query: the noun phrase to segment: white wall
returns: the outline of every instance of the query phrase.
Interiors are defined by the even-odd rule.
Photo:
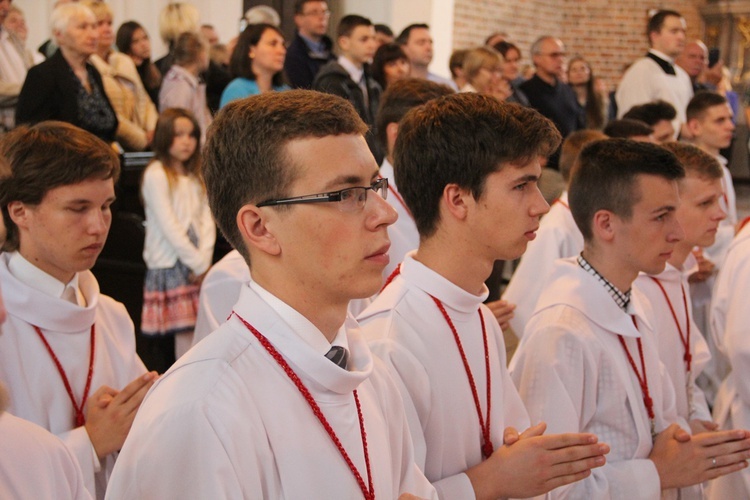
[[[152,43],[152,57],[157,59],[166,53],[166,49],[158,34],[158,16],[161,11],[171,0],[107,0],[113,10],[115,28],[125,21],[134,20],[143,25],[151,37]],[[239,20],[242,15],[242,0],[191,0],[201,13],[201,23],[213,24],[219,33],[222,42],[226,42],[237,34]],[[29,29],[29,35],[28,46],[35,48],[50,36],[48,21],[55,0],[14,0],[14,4],[24,11]]]
[[[449,77],[448,62],[452,49],[453,40],[454,0],[340,0],[342,14],[356,13],[368,17],[375,23],[384,23],[389,25],[397,35],[405,26],[414,23],[429,23],[435,43],[435,51],[431,71]],[[113,9],[115,26],[119,26],[124,21],[135,20],[145,27],[152,40],[152,57],[157,59],[166,53],[166,49],[158,34],[158,14],[171,0],[107,0]],[[201,22],[215,25],[222,41],[226,42],[237,34],[239,20],[242,15],[242,0],[190,0],[201,12]],[[14,4],[25,12],[30,31],[28,45],[35,48],[50,36],[48,24],[48,20],[55,0],[14,0]]]

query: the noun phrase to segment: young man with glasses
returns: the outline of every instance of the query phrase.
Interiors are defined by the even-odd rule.
[[[326,34],[328,28],[330,13],[327,2],[320,0],[299,0],[295,3],[294,20],[297,31],[287,50],[284,66],[284,70],[290,84],[294,88],[310,88],[320,68],[328,62],[335,59],[332,49],[334,43]]]
[[[587,477],[591,468],[603,465],[608,448],[591,434],[543,436],[544,424],[529,428],[529,417],[507,372],[503,334],[491,311],[483,303],[489,292],[484,283],[497,259],[514,259],[521,255],[538,227],[539,219],[549,208],[535,184],[541,172],[540,159],[556,148],[561,138],[549,121],[534,111],[517,105],[505,105],[493,98],[470,92],[437,98],[410,111],[400,123],[394,154],[395,176],[404,199],[413,216],[420,235],[419,249],[409,253],[387,282],[382,292],[358,319],[374,353],[386,363],[402,392],[418,462],[442,498],[490,499],[541,495],[556,487]],[[524,431],[519,438],[515,430]]]
[[[535,41],[531,47],[532,60],[536,69],[535,74],[532,78],[520,85],[520,89],[527,97],[531,106],[553,122],[564,139],[571,133],[577,130],[585,128],[585,116],[583,108],[579,105],[575,94],[571,87],[561,80],[564,71],[566,56],[565,48],[561,40],[551,36],[542,36]],[[559,150],[550,157],[549,166],[557,169]]]
[[[181,358],[147,397],[122,452],[110,483],[109,498],[368,498],[396,498],[406,491],[427,499],[437,496],[416,465],[399,392],[380,364],[375,362],[347,309],[350,299],[370,296],[380,288],[389,250],[387,227],[395,221],[396,213],[384,199],[387,187],[363,138],[366,126],[346,101],[334,96],[299,90],[282,93],[270,93],[230,103],[217,115],[206,146],[204,172],[209,202],[220,229],[250,265],[252,281],[244,285],[229,321]]]

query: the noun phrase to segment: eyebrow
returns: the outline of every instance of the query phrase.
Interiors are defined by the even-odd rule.
[[[672,212],[676,211],[677,206],[671,205],[666,205],[657,208],[652,211],[652,214],[656,214],[662,212]]]
[[[343,175],[336,177],[327,183],[326,183],[323,189],[331,189],[338,186],[345,185],[350,185],[361,186],[369,182],[361,176],[353,175]],[[372,175],[369,183],[373,179],[377,178],[378,170],[376,169]]]
[[[522,182],[535,182],[539,180],[539,176],[538,176],[531,174],[527,174],[513,180],[513,181],[510,183],[515,184]]]

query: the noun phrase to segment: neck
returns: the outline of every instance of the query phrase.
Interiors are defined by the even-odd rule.
[[[261,93],[266,92],[272,90],[272,75],[260,71],[255,73],[256,77],[256,82]]]
[[[108,56],[109,56],[111,52],[111,48],[107,46],[103,47],[99,47],[97,51],[97,55],[103,59],[104,61],[108,61]]]
[[[427,79],[428,75],[428,66],[423,66],[412,63],[411,67],[410,76],[416,78]]]
[[[256,263],[251,267],[252,279],[265,289],[301,314],[313,324],[324,336],[331,343],[335,338],[339,329],[344,322],[347,314],[348,300],[339,300],[335,302],[321,294],[310,293],[309,288],[294,279],[284,279],[283,270],[274,270]]]
[[[64,47],[60,47],[59,49],[63,57],[70,66],[75,70],[80,70],[85,68],[88,55],[83,55],[77,52],[71,51]]]
[[[693,247],[694,246],[682,241],[676,244],[674,249],[672,255],[668,261],[671,265],[678,269],[682,269],[685,261],[691,252]]]
[[[484,282],[491,274],[494,262],[490,260],[485,261],[477,255],[464,251],[462,243],[439,232],[421,242],[413,258],[464,290],[474,295],[480,295],[484,289]]]
[[[627,268],[613,256],[609,256],[604,252],[599,249],[595,248],[587,243],[584,247],[582,254],[585,259],[589,262],[594,269],[622,292],[626,292],[631,289],[633,281],[637,278],[638,272]]]
[[[300,35],[304,37],[317,43],[318,43],[322,40],[322,36],[306,33],[300,33]]]
[[[18,253],[27,261],[42,271],[64,284],[68,284],[75,276],[75,272],[66,272],[46,264],[47,263],[41,261],[33,255],[31,255],[19,248]]]
[[[134,63],[137,67],[141,65],[143,63],[145,59],[132,55],[130,55],[130,56]]]
[[[713,156],[716,157],[720,155],[720,151],[718,148],[712,147],[704,143],[698,139],[695,143],[696,146]]]
[[[183,69],[197,78],[198,77],[200,73],[199,66],[196,62],[192,64],[180,65]]]
[[[549,74],[545,72],[541,72],[537,69],[536,75],[545,82],[551,85],[555,85],[557,81],[557,78],[553,75]]]
[[[344,57],[352,64],[358,69],[362,69],[364,65],[363,63],[354,59],[348,55],[344,53]]]

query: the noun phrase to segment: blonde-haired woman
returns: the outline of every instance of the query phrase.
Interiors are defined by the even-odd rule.
[[[114,36],[112,10],[108,4],[100,0],[84,0],[80,2],[89,7],[95,15],[99,34],[97,51],[88,59],[102,76],[105,92],[116,112],[119,124],[116,133],[117,140],[127,151],[141,151],[147,149],[151,143],[158,115],[156,108],[144,87],[133,60],[125,54],[113,50]]]
[[[469,50],[465,55],[462,67],[467,82],[459,91],[464,92],[475,92],[493,96],[502,102],[512,94],[510,85],[503,77],[503,59],[501,53],[490,47],[484,46]]]

